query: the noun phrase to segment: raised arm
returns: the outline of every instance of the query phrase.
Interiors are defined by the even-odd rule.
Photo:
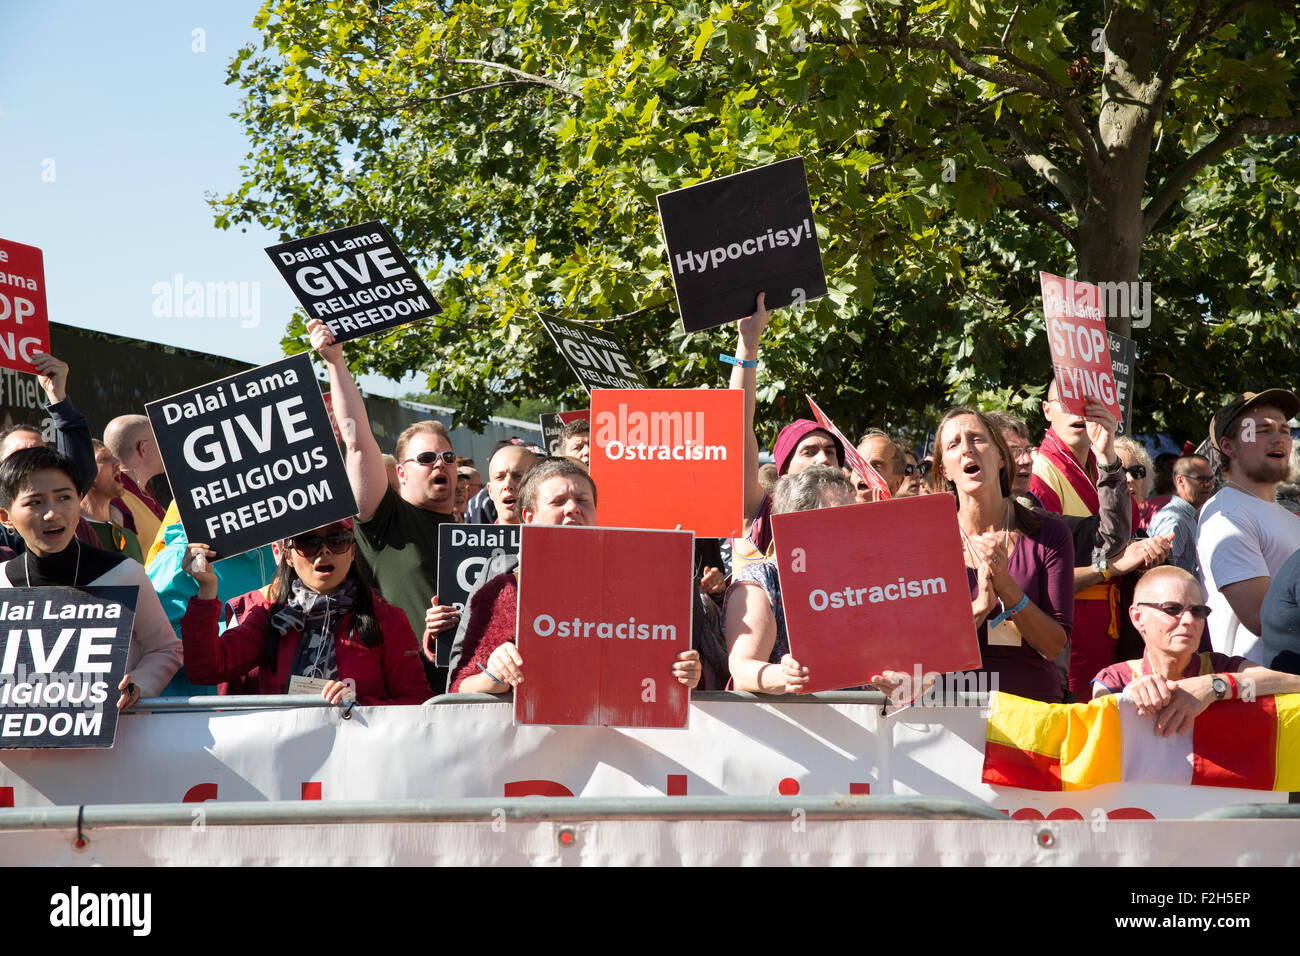
[[[55,442],[57,450],[71,458],[76,464],[81,474],[78,491],[84,496],[94,481],[98,470],[90,430],[84,415],[75,409],[67,398],[66,388],[70,366],[48,353],[35,352],[33,364],[37,371],[38,380],[47,398],[46,406],[55,428]]]
[[[729,388],[744,390],[745,448],[745,482],[744,513],[747,522],[758,513],[764,492],[758,478],[759,462],[759,450],[754,428],[756,405],[756,366],[750,367],[734,365],[730,377]],[[735,355],[736,359],[756,363],[758,358],[759,342],[770,317],[765,307],[765,292],[757,296],[757,307],[754,313],[737,322],[738,339]]]
[[[371,518],[381,502],[388,487],[387,476],[380,449],[370,428],[364,401],[343,357],[342,345],[334,344],[333,332],[321,321],[313,318],[307,325],[313,347],[325,362],[330,380],[332,406],[344,443],[346,468],[350,485],[358,504],[358,519],[364,522]]]

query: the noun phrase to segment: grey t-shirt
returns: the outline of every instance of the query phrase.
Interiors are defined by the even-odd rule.
[[[1261,607],[1263,665],[1272,669],[1300,675],[1300,550],[1297,550],[1274,574]]]

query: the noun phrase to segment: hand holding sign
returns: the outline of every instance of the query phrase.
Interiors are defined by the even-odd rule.
[[[511,642],[506,642],[494,650],[489,658],[487,666],[488,675],[499,684],[507,684],[512,687],[516,687],[523,681],[522,668],[522,658],[515,644]]]
[[[680,652],[677,656],[676,662],[672,666],[672,676],[689,689],[693,689],[697,686],[701,676],[702,668],[698,650],[692,649]]]
[[[422,644],[425,655],[431,660],[437,660],[437,635],[456,626],[460,618],[460,612],[455,606],[447,606],[439,604],[439,597],[435,594],[432,599],[430,608],[426,611],[425,628],[423,635]]]
[[[342,358],[343,350],[341,344],[336,344],[334,332],[322,321],[318,319],[310,319],[306,327],[309,334],[311,346],[321,357],[325,362],[335,362]]]
[[[34,350],[32,364],[38,378],[39,384],[46,394],[50,404],[55,404],[66,399],[66,386],[69,373],[69,365],[44,351]]]
[[[211,569],[210,562],[216,560],[216,554],[204,543],[191,543],[182,560],[182,569],[191,575],[199,585],[198,598],[206,600],[216,599],[218,591],[218,581],[216,573]]]
[[[116,705],[119,711],[128,709],[140,700],[140,693],[138,687],[132,682],[130,673],[125,673],[117,688],[122,692]]]
[[[1085,405],[1086,429],[1092,449],[1100,464],[1112,463],[1116,458],[1115,442],[1119,421],[1104,404],[1091,398]]]

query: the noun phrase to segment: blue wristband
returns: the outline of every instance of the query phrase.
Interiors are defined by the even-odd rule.
[[[501,680],[489,671],[482,663],[478,664],[481,671],[491,678],[495,683],[505,685],[507,682]]]
[[[745,360],[723,353],[719,355],[719,360],[744,368],[757,368],[758,364],[757,360]]]
[[[1013,607],[1006,609],[989,623],[989,630],[999,625],[1021,611],[1028,605],[1029,601],[1027,594],[1022,593],[1022,598]]]

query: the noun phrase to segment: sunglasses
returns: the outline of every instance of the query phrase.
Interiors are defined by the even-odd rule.
[[[405,459],[403,463],[414,461],[423,466],[432,466],[436,464],[440,458],[445,464],[451,464],[455,462],[456,456],[453,451],[436,452],[430,451],[425,451],[412,458]]]
[[[1190,611],[1196,620],[1206,620],[1213,609],[1206,605],[1185,605],[1175,602],[1164,602],[1160,603],[1146,602],[1135,602],[1141,606],[1153,607],[1174,618],[1180,618],[1185,611]]]
[[[1145,478],[1147,474],[1147,468],[1143,465],[1139,464],[1125,468],[1126,473],[1137,481]]]
[[[313,559],[321,553],[323,548],[328,549],[331,554],[340,554],[350,549],[354,541],[354,533],[350,531],[337,531],[324,536],[316,535],[305,536],[291,539],[286,543],[305,558]]]

